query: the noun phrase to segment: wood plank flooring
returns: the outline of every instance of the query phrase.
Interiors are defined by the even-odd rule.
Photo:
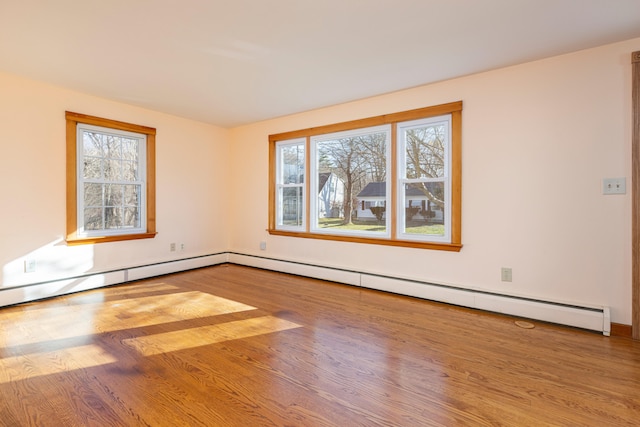
[[[353,287],[233,265],[221,265],[28,304],[0,309],[0,426],[609,426],[640,425],[640,342],[536,322],[534,329],[517,328],[512,318]]]

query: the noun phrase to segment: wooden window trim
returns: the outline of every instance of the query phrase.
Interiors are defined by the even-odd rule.
[[[640,340],[640,50],[632,53],[632,138],[632,337],[636,340]]]
[[[156,202],[155,163],[155,141],[156,129],[149,127],[87,115],[67,111],[65,115],[66,123],[66,203],[67,236],[66,241],[68,245],[93,244],[97,243],[154,238],[156,234],[156,213],[155,206]],[[86,237],[78,236],[77,227],[77,127],[79,123],[144,134],[147,138],[146,145],[146,219],[147,231],[143,233]]]
[[[439,105],[334,124],[282,133],[269,135],[269,206],[268,233],[273,235],[336,241],[429,249],[459,252],[462,248],[461,221],[461,185],[462,181],[461,162],[461,123],[462,101],[458,101]],[[395,238],[395,221],[392,221],[392,238],[373,238],[333,235],[308,232],[296,232],[276,229],[276,211],[275,207],[276,199],[275,187],[276,179],[275,165],[276,157],[276,142],[298,138],[307,138],[307,147],[312,136],[382,125],[391,125],[394,131],[396,123],[441,115],[451,114],[451,125],[452,129],[451,140],[452,171],[451,178],[451,242],[447,243],[403,240]],[[395,183],[397,178],[396,173],[395,132],[392,130],[392,158],[390,175]],[[310,230],[309,217],[309,179],[307,179],[307,197],[305,201],[307,205],[307,230]],[[394,209],[397,202],[395,191],[392,191],[391,202]],[[306,152],[306,170],[310,171],[308,148]]]

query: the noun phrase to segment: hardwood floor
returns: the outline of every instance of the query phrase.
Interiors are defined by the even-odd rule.
[[[640,342],[536,322],[534,330],[518,328],[512,318],[358,288],[232,265],[223,265],[12,307],[0,309],[0,426],[490,426],[607,426],[640,425]]]

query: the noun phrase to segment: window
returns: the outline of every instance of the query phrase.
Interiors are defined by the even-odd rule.
[[[399,199],[397,216],[399,220],[398,228],[401,239],[449,242],[451,234],[451,221],[446,212],[451,203],[450,155],[451,151],[451,124],[450,115],[398,123],[398,195]]]
[[[304,230],[305,222],[304,190],[305,156],[305,139],[299,139],[291,141],[283,141],[278,143],[276,149],[278,161],[276,162],[277,172],[277,196],[278,200],[277,207],[277,224],[280,229],[299,230]]]
[[[389,153],[391,126],[380,126],[326,134],[311,137],[312,172],[311,187],[318,190],[318,196],[310,198],[311,216],[311,231],[315,233],[332,234],[349,236],[390,237],[389,217],[376,219],[376,207],[383,212],[389,192],[385,191],[389,184],[387,179],[390,157]],[[364,199],[364,193],[373,187],[381,190],[378,199],[372,200],[375,204],[374,209],[357,210],[356,198]]]
[[[462,101],[436,106],[270,136],[270,204],[269,233],[277,235],[457,251],[461,249],[461,121]]]
[[[88,243],[147,238],[155,237],[155,129],[111,120],[67,112],[67,240],[68,244]]]

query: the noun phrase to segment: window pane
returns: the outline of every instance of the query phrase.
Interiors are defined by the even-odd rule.
[[[124,204],[130,206],[139,206],[140,200],[139,196],[141,191],[141,185],[124,185]]]
[[[444,215],[445,206],[444,195],[445,187],[444,182],[421,182],[419,183],[405,184],[405,233],[417,235],[444,236],[445,232]]]
[[[405,131],[406,157],[406,177],[410,179],[445,177],[445,151],[447,143],[447,123],[436,123],[436,124],[408,129]]]
[[[140,227],[140,221],[138,213],[138,208],[128,207],[124,209],[123,227],[131,228],[135,228]]]
[[[85,230],[99,230],[103,229],[103,208],[85,208],[84,213],[84,226]]]
[[[102,135],[106,142],[104,145],[105,149],[105,157],[116,159],[122,159],[122,138],[116,136],[110,135]]]
[[[102,161],[100,158],[92,157],[84,157],[83,179],[101,179],[101,167]]]
[[[122,143],[122,159],[127,160],[134,162],[138,162],[138,141],[131,139],[124,139]]]
[[[104,156],[103,149],[102,135],[98,133],[84,131],[83,134],[83,150],[85,155],[92,156],[100,157]]]
[[[130,161],[122,161],[122,179],[125,181],[137,181],[138,179],[137,163]]]
[[[84,183],[84,205],[92,207],[99,207],[103,206],[103,184],[88,183]]]
[[[122,225],[122,220],[123,212],[122,208],[116,207],[105,207],[105,229],[119,229]]]
[[[302,187],[286,187],[281,189],[282,211],[282,225],[293,226],[301,226],[303,223],[303,191]]]
[[[304,155],[304,145],[300,144],[298,145],[288,145],[282,146],[281,152],[282,158],[282,167],[281,171],[282,175],[282,184],[299,184],[304,182],[304,166],[305,162]]]
[[[106,159],[104,162],[104,179],[108,181],[117,181],[122,180],[122,166],[120,160]]]
[[[117,184],[106,184],[105,187],[105,206],[122,206],[123,202],[123,196],[124,186]]]
[[[387,169],[387,145],[388,133],[384,131],[354,134],[345,137],[316,142],[317,172],[317,222],[316,227],[334,232],[359,233],[364,232],[387,233],[386,215],[387,197],[386,191]],[[371,202],[368,206],[364,206],[361,202]]]

